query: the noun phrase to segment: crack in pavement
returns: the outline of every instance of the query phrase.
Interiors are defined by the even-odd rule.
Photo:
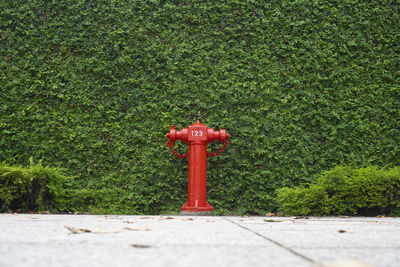
[[[322,267],[324,266],[323,264],[312,259],[302,254],[297,252],[291,248],[284,245],[259,233],[242,225],[231,220],[225,217],[224,218],[224,219],[239,227],[248,231],[272,243],[288,251],[292,254],[301,258],[313,264],[313,265]]]

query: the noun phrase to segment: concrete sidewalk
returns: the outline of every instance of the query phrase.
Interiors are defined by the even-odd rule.
[[[268,217],[194,217],[172,216],[113,216],[71,215],[0,214],[0,266],[36,266],[166,266],[170,267],[185,266],[230,266],[357,266],[400,266],[400,218],[342,218],[324,217],[320,218]]]

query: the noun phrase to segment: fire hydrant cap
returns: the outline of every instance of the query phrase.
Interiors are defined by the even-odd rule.
[[[189,126],[206,126],[204,124],[200,123],[200,122],[198,119],[197,122]]]

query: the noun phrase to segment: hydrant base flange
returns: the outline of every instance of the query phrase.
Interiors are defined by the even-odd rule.
[[[214,214],[214,212],[212,211],[202,211],[194,212],[180,211],[180,215],[185,216],[213,216]]]
[[[195,203],[190,203],[188,200],[181,208],[181,212],[197,213],[200,212],[213,212],[213,207],[206,201],[205,203],[201,203],[199,204],[197,200]],[[194,204],[196,205],[193,205]]]

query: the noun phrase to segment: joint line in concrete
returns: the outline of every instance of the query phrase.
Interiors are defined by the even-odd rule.
[[[323,267],[324,265],[304,255],[297,252],[289,247],[286,246],[278,242],[263,235],[244,226],[229,219],[224,217],[224,219],[236,225],[241,228],[246,230],[266,240],[282,248],[299,257],[317,266]]]

